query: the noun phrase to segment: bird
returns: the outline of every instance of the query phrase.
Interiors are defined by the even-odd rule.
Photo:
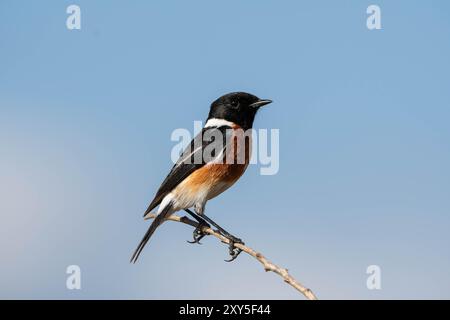
[[[194,240],[189,243],[198,243],[206,235],[203,231],[204,227],[210,227],[210,224],[217,228],[217,231],[229,240],[229,251],[231,259],[225,261],[233,261],[241,251],[233,246],[243,241],[229,233],[205,214],[205,206],[208,201],[214,198],[232,186],[243,174],[248,166],[251,153],[251,134],[247,134],[252,128],[255,117],[260,108],[271,103],[270,99],[261,99],[254,95],[244,92],[233,92],[221,96],[211,104],[205,125],[184,150],[160,186],[144,214],[144,218],[151,214],[152,210],[158,207],[156,215],[148,229],[132,256],[130,262],[136,263],[143,249],[157,228],[173,213],[183,210],[197,220],[198,224],[193,233]]]

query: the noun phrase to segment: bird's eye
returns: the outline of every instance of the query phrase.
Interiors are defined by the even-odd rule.
[[[233,107],[235,109],[239,108],[240,105],[239,101],[235,100],[232,100],[231,103],[231,107]]]

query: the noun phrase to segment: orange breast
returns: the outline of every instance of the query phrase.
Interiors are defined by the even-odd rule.
[[[195,192],[200,191],[200,189],[209,189],[213,190],[210,196],[213,197],[227,189],[239,179],[245,171],[249,163],[251,150],[251,135],[246,136],[243,130],[236,126],[231,139],[231,146],[228,146],[226,156],[223,163],[212,163],[206,165],[192,173],[185,181],[190,191]]]

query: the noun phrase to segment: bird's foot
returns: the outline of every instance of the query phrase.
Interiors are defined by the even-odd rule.
[[[242,251],[242,249],[235,247],[235,244],[240,244],[244,245],[244,242],[240,239],[230,235],[226,238],[229,240],[229,253],[231,257],[229,260],[224,260],[227,262],[231,262],[235,260],[239,255]]]
[[[205,222],[201,222],[203,223],[199,223],[195,230],[193,232],[193,241],[187,241],[188,243],[195,244],[201,244],[200,240],[207,235],[209,234],[205,233],[203,229],[206,227],[206,228],[210,228],[210,225]]]

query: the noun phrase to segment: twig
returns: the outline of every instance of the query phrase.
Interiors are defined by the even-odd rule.
[[[317,298],[314,294],[310,289],[305,287],[290,275],[287,269],[279,267],[271,262],[260,253],[256,251],[249,247],[239,243],[235,243],[234,246],[258,260],[263,266],[266,272],[270,271],[275,273],[282,277],[284,281],[293,287],[298,291],[304,295],[307,299],[312,300],[317,300]],[[176,215],[171,215],[167,220],[184,223],[193,227],[197,227],[198,223],[192,220],[185,216],[181,217]],[[205,226],[202,231],[207,234],[211,235],[219,239],[224,243],[229,244],[229,240],[223,236],[212,229]],[[156,217],[156,214],[151,214],[146,217],[146,219],[152,219]]]

